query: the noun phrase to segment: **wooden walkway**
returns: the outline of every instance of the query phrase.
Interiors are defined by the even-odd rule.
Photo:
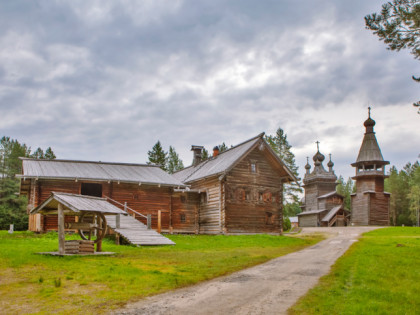
[[[130,243],[136,245],[141,245],[145,246],[150,245],[175,245],[175,243],[169,239],[158,233],[152,229],[147,229],[147,226],[131,216],[120,215],[120,228],[116,229],[116,216],[106,216],[108,228],[110,228]]]

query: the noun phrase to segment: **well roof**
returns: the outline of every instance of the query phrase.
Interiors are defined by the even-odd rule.
[[[109,215],[110,214],[127,214],[123,211],[110,203],[104,198],[64,193],[52,192],[49,198],[37,207],[30,211],[32,214],[37,213],[51,213],[56,211],[59,203],[63,205],[66,208],[64,209],[79,215],[82,212],[98,212]]]

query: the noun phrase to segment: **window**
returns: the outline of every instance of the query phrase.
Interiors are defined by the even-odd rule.
[[[256,171],[256,164],[257,163],[253,162],[251,164],[251,173],[256,173],[257,169]]]
[[[180,198],[180,199],[182,203],[186,203],[186,196],[185,195],[181,195]]]
[[[180,216],[180,221],[181,223],[185,223],[186,221],[186,215],[183,213],[181,213]]]
[[[270,225],[274,224],[274,217],[273,213],[270,212],[266,212],[266,225]]]
[[[207,194],[205,191],[204,193],[200,193],[200,203],[203,204],[207,204]]]
[[[102,197],[102,184],[92,183],[81,183],[81,195],[84,195],[98,197]]]

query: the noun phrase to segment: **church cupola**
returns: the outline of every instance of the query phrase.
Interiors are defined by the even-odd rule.
[[[309,157],[307,157],[307,164],[305,165],[306,173],[306,174],[310,174],[310,171],[311,167],[309,163]]]
[[[331,154],[329,154],[329,161],[327,165],[329,169],[330,174],[331,173],[333,173],[333,168],[334,164],[331,159]]]

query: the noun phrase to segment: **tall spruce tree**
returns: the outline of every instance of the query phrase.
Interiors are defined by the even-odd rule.
[[[170,146],[169,148],[168,161],[167,165],[167,169],[170,174],[172,174],[177,171],[183,169],[184,167],[182,160],[180,159],[178,154],[176,152],[174,147]]]
[[[149,162],[148,160],[147,164],[152,165],[159,165],[162,170],[167,171],[167,167],[168,153],[164,151],[159,140],[157,142],[153,147],[151,151],[148,151],[148,156]]]
[[[286,165],[293,174],[297,179],[299,176],[298,171],[298,167],[296,164],[294,155],[291,151],[292,146],[287,142],[287,136],[281,128],[278,128],[275,135],[266,135],[265,139],[274,151]],[[285,201],[287,203],[299,203],[299,194],[302,193],[302,189],[299,185],[299,183],[293,183],[284,185]],[[295,209],[297,207],[292,207]]]

